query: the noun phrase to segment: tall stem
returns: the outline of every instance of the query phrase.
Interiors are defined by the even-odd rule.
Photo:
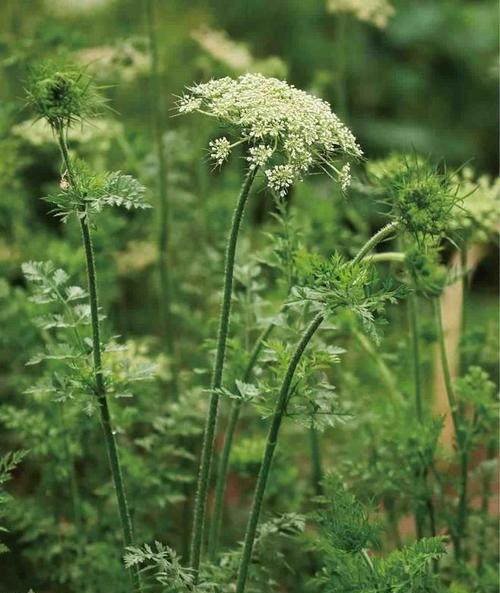
[[[323,493],[323,485],[322,487],[323,474],[320,445],[318,432],[312,422],[309,428],[309,436],[311,459],[311,483],[316,496],[321,496]]]
[[[218,411],[219,395],[218,391],[222,384],[222,380],[227,340],[229,330],[233,281],[234,264],[238,235],[248,196],[257,171],[256,168],[248,171],[242,187],[234,213],[225,258],[224,285],[220,316],[215,359],[211,384],[211,393],[208,413],[205,427],[195,502],[193,529],[190,554],[190,565],[197,574],[200,565],[205,519],[208,486],[211,468]]]
[[[346,37],[347,19],[345,14],[340,13],[336,15],[335,31],[336,61],[336,106],[335,111],[345,119],[347,116],[347,95],[346,72]]]
[[[290,386],[296,369],[307,346],[324,319],[323,313],[318,313],[309,325],[299,342],[291,358],[280,389],[267,439],[263,457],[254,493],[253,501],[247,525],[240,564],[239,568],[235,593],[244,593],[259,519],[268,478],[282,420],[286,410]],[[353,264],[359,263],[375,246],[399,229],[400,222],[392,222],[385,226],[366,242],[352,260]]]
[[[468,483],[468,451],[463,436],[463,432],[461,424],[459,407],[454,392],[447,354],[443,325],[440,300],[434,297],[433,302],[436,329],[446,392],[453,422],[454,429],[457,448],[459,454],[460,464],[459,498],[457,516],[457,521],[454,531],[454,549],[456,560],[460,559],[462,555],[462,544],[466,531],[468,510],[467,505]]]
[[[420,363],[419,330],[417,312],[417,296],[413,293],[408,296],[408,314],[411,344],[414,387],[414,396],[416,417],[419,423],[422,423],[423,419],[422,393],[421,384]]]
[[[151,63],[152,109],[154,133],[158,165],[158,239],[159,261],[160,296],[159,302],[161,325],[162,332],[168,354],[172,357],[173,351],[173,334],[171,320],[171,304],[169,248],[170,236],[170,219],[167,178],[168,172],[163,136],[165,126],[162,107],[160,65],[156,27],[155,0],[146,0],[147,27],[149,40]]]
[[[311,322],[299,342],[292,356],[282,383],[276,404],[271,425],[268,434],[264,453],[257,481],[251,510],[247,525],[242,555],[237,580],[236,593],[244,593],[248,572],[262,504],[273,457],[277,443],[279,431],[288,401],[289,390],[295,371],[308,344],[324,319],[323,313],[319,313]]]
[[[220,455],[217,473],[214,500],[213,515],[210,527],[209,538],[209,554],[212,561],[215,557],[219,541],[222,518],[222,511],[229,467],[230,455],[242,404],[241,400],[237,400],[232,405],[227,426],[222,450]],[[252,372],[264,344],[275,326],[273,320],[262,333],[257,340],[247,363],[243,377],[243,382],[247,382],[251,379]]]
[[[114,431],[107,399],[102,363],[99,314],[97,279],[94,254],[90,227],[88,218],[85,212],[80,212],[79,218],[86,261],[88,286],[91,316],[93,361],[95,386],[95,393],[99,406],[100,415],[118,507],[122,528],[125,547],[133,546],[134,542],[133,528],[124,485]],[[71,185],[75,185],[74,174],[70,159],[63,128],[58,128],[58,138],[63,158]],[[138,593],[142,590],[139,573],[137,567],[131,567],[130,572],[134,591]]]

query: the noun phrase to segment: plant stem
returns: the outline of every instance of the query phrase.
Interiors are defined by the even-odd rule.
[[[309,430],[309,434],[311,458],[311,481],[315,495],[320,497],[323,493],[323,487],[322,485],[323,475],[321,457],[321,452],[318,433],[313,423],[311,423]]]
[[[373,346],[369,339],[361,332],[358,330],[354,330],[354,335],[358,342],[365,351],[375,362],[391,396],[393,402],[402,405],[405,401],[402,395],[398,389],[393,375],[384,360]]]
[[[243,593],[245,589],[247,576],[264,495],[281,424],[287,405],[290,386],[296,369],[307,346],[324,319],[323,313],[318,313],[310,323],[298,344],[292,356],[282,383],[278,399],[275,408],[271,425],[269,429],[266,445],[257,481],[251,510],[247,525],[242,555],[237,580],[236,593]]]
[[[336,15],[335,21],[335,26],[336,66],[336,102],[335,111],[343,118],[347,118],[347,95],[346,72],[346,36],[347,20],[346,15],[341,13]]]
[[[438,342],[439,346],[445,386],[453,423],[457,448],[459,454],[460,466],[459,498],[457,514],[457,520],[454,537],[454,550],[456,559],[459,560],[462,555],[462,542],[465,536],[468,512],[467,503],[468,481],[468,452],[463,436],[463,431],[461,426],[460,411],[454,392],[448,359],[444,334],[440,301],[439,298],[434,298],[433,303]]]
[[[370,256],[370,261],[375,262],[386,262],[403,263],[405,260],[405,254],[401,252],[380,252],[382,253],[377,253]]]
[[[358,252],[351,262],[354,264],[359,263],[375,246],[392,235],[394,233],[400,228],[400,221],[394,221],[384,226],[367,241]]]
[[[155,0],[146,0],[147,27],[149,40],[151,63],[152,107],[154,133],[158,165],[158,214],[159,218],[158,239],[159,261],[160,296],[159,303],[161,328],[168,355],[172,356],[174,347],[173,342],[173,335],[171,319],[171,298],[169,264],[170,219],[167,178],[168,173],[165,150],[163,139],[163,134],[165,127],[162,106],[161,91],[160,64],[156,28]]]
[[[244,593],[258,524],[264,495],[281,424],[288,402],[289,391],[296,369],[307,346],[324,319],[324,315],[321,311],[312,320],[299,341],[289,363],[283,380],[275,407],[258,476],[244,540],[242,555],[239,568],[235,593]],[[392,222],[385,226],[367,241],[352,260],[352,264],[359,263],[369,251],[399,228],[399,222]]]
[[[212,561],[215,557],[219,541],[222,518],[222,510],[229,466],[230,456],[231,450],[236,428],[240,413],[242,404],[242,400],[235,400],[232,405],[226,430],[223,446],[218,465],[214,499],[213,515],[210,527],[209,538],[209,555]],[[252,372],[259,355],[265,342],[268,338],[275,326],[273,320],[264,330],[256,341],[249,358],[243,377],[243,382],[248,382],[251,377]]]
[[[215,359],[211,384],[211,393],[208,413],[205,427],[195,502],[193,528],[190,555],[190,564],[197,575],[200,564],[204,529],[208,487],[212,461],[217,420],[219,397],[218,391],[221,387],[227,339],[229,331],[234,265],[238,235],[247,200],[257,169],[250,169],[247,174],[242,187],[234,213],[225,258],[224,285],[220,316]]]
[[[417,419],[420,424],[423,420],[422,393],[421,385],[420,364],[419,330],[417,314],[417,298],[415,294],[411,293],[408,298],[408,315],[411,344],[414,387],[415,409]]]
[[[133,529],[121,469],[114,431],[107,399],[102,364],[97,279],[94,254],[90,227],[88,217],[84,211],[79,213],[79,219],[86,260],[89,297],[91,313],[92,343],[95,389],[95,394],[98,401],[102,425],[118,507],[122,528],[125,547],[133,546],[134,542]],[[58,130],[58,140],[71,185],[76,185],[63,128],[61,126]],[[142,591],[139,573],[137,567],[131,567],[130,572],[134,591],[138,593]]]

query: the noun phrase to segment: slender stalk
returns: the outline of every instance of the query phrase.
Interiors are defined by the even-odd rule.
[[[248,521],[237,580],[236,593],[243,593],[245,589],[247,576],[265,490],[278,438],[279,431],[288,401],[289,390],[295,371],[306,348],[316,331],[324,320],[323,314],[319,313],[310,323],[298,344],[292,356],[283,380],[268,434],[264,453],[256,485],[252,507]]]
[[[467,506],[468,486],[468,451],[463,436],[463,432],[461,424],[459,407],[454,392],[445,341],[441,309],[441,305],[438,298],[434,298],[433,303],[436,329],[446,392],[450,409],[455,433],[456,443],[460,461],[460,466],[459,497],[454,542],[454,549],[456,560],[460,559],[463,551],[462,544],[466,531],[468,510]]]
[[[481,525],[479,535],[479,542],[477,560],[477,570],[481,573],[483,572],[484,564],[484,555],[486,547],[487,527],[488,522],[489,506],[491,495],[492,477],[492,472],[486,469],[481,481],[481,505],[480,509]],[[496,437],[495,440],[490,443],[487,448],[486,460],[490,460],[495,457],[496,449]]]
[[[133,546],[134,542],[133,528],[126,495],[116,441],[106,394],[106,390],[102,364],[100,330],[97,279],[90,225],[85,212],[80,212],[79,218],[86,260],[89,297],[91,313],[92,343],[95,389],[95,394],[98,401],[102,425],[118,507],[122,528],[125,547]],[[58,128],[58,140],[70,182],[74,185],[75,181],[63,128]],[[137,567],[131,567],[130,572],[134,591],[138,593],[142,591],[139,573]]]
[[[157,37],[155,6],[156,0],[146,0],[146,11],[151,63],[152,109],[155,143],[158,165],[158,214],[159,218],[158,229],[160,296],[159,303],[161,326],[163,336],[168,354],[172,356],[173,352],[173,334],[171,320],[171,298],[169,264],[170,220],[167,179],[168,171],[163,136],[165,126],[162,107],[160,68],[160,62]]]
[[[311,483],[316,496],[321,496],[323,493],[323,485],[322,487],[323,474],[321,458],[321,451],[318,432],[312,422],[309,428],[309,435],[311,458]]]
[[[405,254],[401,252],[380,252],[382,253],[377,253],[370,256],[370,261],[375,262],[388,262],[401,263],[405,261]]]
[[[230,456],[236,428],[238,422],[242,404],[241,400],[236,400],[232,405],[226,430],[223,446],[218,465],[214,499],[213,515],[210,527],[209,538],[209,547],[208,545],[210,559],[214,559],[216,554],[219,541],[222,518],[222,511],[229,467]],[[243,382],[247,382],[251,379],[252,372],[264,344],[275,326],[273,320],[264,330],[257,340],[253,348],[243,375]]]
[[[375,246],[386,239],[399,230],[401,223],[398,221],[394,221],[384,226],[367,241],[358,252],[351,262],[354,264],[359,263]]]
[[[296,369],[307,346],[324,319],[323,313],[318,313],[311,322],[297,345],[288,365],[279,393],[270,427],[255,489],[253,501],[247,525],[237,580],[235,593],[244,593],[259,519],[268,478],[278,438],[280,426],[287,407],[290,386]],[[392,222],[385,226],[367,241],[352,260],[353,264],[359,263],[375,246],[399,229],[399,222]]]
[[[379,370],[381,376],[394,403],[403,404],[405,400],[398,389],[393,375],[383,359],[372,345],[371,341],[361,332],[355,329],[354,334],[358,342],[365,351],[375,362]]]
[[[211,384],[211,394],[208,414],[205,427],[195,502],[193,528],[190,555],[190,564],[197,575],[199,569],[204,529],[208,486],[212,461],[217,420],[219,397],[218,391],[222,384],[222,380],[227,339],[229,331],[234,265],[237,242],[240,227],[246,204],[257,169],[248,171],[242,187],[234,213],[225,258],[224,285],[220,316],[215,359]]]
[[[347,95],[346,72],[346,36],[347,20],[346,15],[340,13],[336,15],[335,31],[336,61],[336,87],[335,91],[336,101],[335,111],[341,116],[347,118]]]
[[[413,293],[408,296],[408,315],[410,331],[411,344],[414,387],[415,409],[417,419],[420,424],[423,420],[422,391],[421,386],[420,363],[419,330],[417,312],[417,296]]]

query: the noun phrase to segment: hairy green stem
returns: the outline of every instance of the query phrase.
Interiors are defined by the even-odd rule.
[[[278,438],[282,420],[287,408],[290,387],[297,367],[307,346],[324,319],[324,314],[320,311],[309,324],[297,345],[286,370],[275,407],[257,480],[251,509],[247,524],[238,574],[235,593],[244,593],[259,520],[265,491]],[[400,226],[400,222],[392,222],[385,226],[366,242],[352,260],[352,264],[357,264],[379,243],[398,230]]]
[[[257,169],[250,169],[247,174],[242,187],[234,213],[225,258],[224,284],[217,340],[216,353],[211,384],[211,392],[208,415],[206,420],[195,501],[193,528],[190,553],[190,564],[197,575],[200,566],[205,520],[208,489],[213,453],[219,401],[219,389],[221,388],[227,340],[229,329],[235,255],[239,231],[246,204]]]
[[[170,219],[167,178],[168,173],[165,150],[163,139],[163,134],[165,127],[162,106],[160,68],[160,62],[157,39],[155,6],[156,0],[146,0],[147,29],[149,40],[151,63],[152,109],[155,143],[158,165],[158,213],[159,217],[158,228],[159,271],[160,287],[160,299],[159,299],[161,327],[168,354],[173,356],[173,334],[171,320],[171,298],[169,261]]]
[[[457,518],[456,525],[453,530],[454,532],[454,552],[457,560],[461,559],[463,550],[462,544],[466,533],[468,509],[467,503],[468,487],[468,453],[466,445],[464,441],[459,408],[454,391],[448,359],[442,320],[441,305],[439,298],[434,298],[433,302],[435,322],[438,342],[446,392],[451,413],[455,434],[456,443],[459,456],[460,472]]]
[[[89,221],[85,211],[78,212],[86,261],[88,288],[91,314],[92,344],[95,389],[95,393],[99,406],[101,420],[118,507],[122,528],[125,547],[133,546],[134,542],[133,528],[124,485],[118,451],[107,398],[102,363],[97,279],[95,261]],[[63,128],[61,126],[58,131],[58,140],[71,185],[75,185],[74,173],[72,168]],[[142,590],[138,568],[133,566],[130,571],[134,591],[138,593]]]
[[[316,331],[324,320],[324,315],[320,312],[310,323],[298,344],[292,356],[282,383],[267,438],[266,445],[257,481],[251,510],[247,525],[242,555],[237,580],[236,593],[244,593],[248,572],[259,519],[265,490],[278,438],[280,426],[287,407],[290,386],[292,382],[295,371],[306,348]]]
[[[394,221],[389,223],[383,227],[368,240],[361,248],[351,262],[354,264],[359,263],[375,246],[391,236],[400,229],[401,223],[398,221]]]
[[[212,561],[215,557],[219,541],[222,518],[222,511],[229,467],[230,456],[236,428],[238,422],[242,404],[242,400],[236,400],[232,405],[227,426],[222,450],[219,459],[214,498],[213,514],[209,534],[209,555]],[[247,382],[251,379],[252,372],[264,344],[275,326],[274,321],[271,321],[258,338],[252,350],[243,375],[243,382]]]

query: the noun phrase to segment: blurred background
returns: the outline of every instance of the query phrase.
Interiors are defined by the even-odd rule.
[[[26,393],[40,371],[24,365],[40,344],[40,334],[31,321],[37,310],[28,298],[20,264],[29,259],[50,259],[84,283],[78,226],[57,221],[41,198],[59,185],[61,160],[50,131],[24,108],[24,88],[32,64],[62,54],[86,66],[102,86],[110,109],[89,125],[73,129],[69,144],[98,171],[119,169],[136,176],[146,185],[151,204],[158,205],[154,115],[158,108],[167,162],[167,190],[170,202],[168,259],[175,358],[158,328],[159,211],[102,213],[95,236],[103,307],[109,315],[110,332],[124,336],[135,359],[152,357],[160,368],[159,385],[145,387],[137,404],[116,409],[118,425],[132,438],[123,458],[133,500],[149,502],[135,511],[140,540],[163,539],[167,530],[180,550],[185,549],[193,471],[186,455],[170,474],[154,470],[173,457],[164,435],[173,433],[195,459],[204,412],[202,403],[216,327],[224,238],[243,171],[242,152],[219,171],[208,162],[207,142],[221,131],[198,115],[175,117],[175,102],[186,86],[218,77],[252,71],[282,78],[329,101],[334,111],[350,126],[369,160],[397,151],[427,154],[453,168],[467,163],[477,177],[498,175],[498,8],[496,0],[393,0],[386,10],[367,0],[157,0],[153,20],[157,35],[160,79],[156,100],[151,80],[146,2],[135,0],[0,0],[0,260],[0,450],[28,449],[32,452],[15,478],[12,490],[18,502],[9,519],[9,544],[14,554],[0,561],[0,593],[22,590],[96,592],[89,569],[99,584],[120,574],[119,560],[98,546],[100,541],[116,540],[113,512],[97,517],[94,500],[112,501],[105,467],[100,467],[100,435],[94,433],[95,418],[74,422],[74,439],[69,446],[86,499],[84,515],[103,534],[87,547],[87,558],[76,561],[77,537],[60,517],[64,505],[56,494],[67,480],[64,460],[68,451],[52,406]],[[358,183],[347,201],[341,198],[333,182],[324,176],[313,176],[293,190],[290,199],[300,216],[300,241],[310,250],[328,255],[335,249],[351,254],[384,219],[384,206],[369,200]],[[234,329],[246,338],[232,340],[230,373],[236,377],[256,326],[256,310],[275,311],[283,296],[283,287],[273,274],[273,259],[281,246],[265,233],[279,232],[263,189],[252,201],[240,247]],[[486,239],[473,263],[477,270],[471,291],[469,318],[482,349],[481,362],[496,378],[498,322],[497,302],[498,256],[494,241]],[[235,506],[224,539],[231,542],[242,529],[248,499],[248,481],[256,472],[263,435],[249,422],[234,451],[234,479],[228,493]],[[296,509],[309,487],[298,479],[300,472],[284,451],[270,489],[269,505]],[[399,377],[403,391],[409,391],[407,340],[401,311],[395,306],[389,314],[396,323],[387,333],[384,355]],[[351,344],[352,353],[337,388],[385,393],[370,365],[355,373],[359,345]],[[184,408],[169,409],[163,393],[175,372],[188,400]],[[423,339],[433,341],[425,316],[430,308],[422,305]],[[430,386],[433,360],[430,349],[423,361]],[[340,430],[335,456],[349,439]],[[446,246],[445,260],[453,261],[452,247]],[[148,422],[154,427],[146,440]]]

